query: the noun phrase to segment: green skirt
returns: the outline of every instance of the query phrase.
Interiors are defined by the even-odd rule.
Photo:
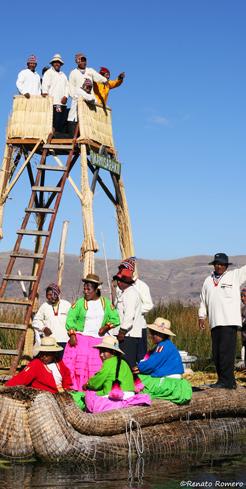
[[[190,383],[185,379],[180,379],[165,377],[158,378],[156,377],[152,377],[149,375],[140,374],[139,377],[144,385],[145,387],[142,392],[150,395],[151,399],[157,399],[155,398],[165,399],[177,404],[183,404],[187,403],[191,400],[192,396],[192,388]]]

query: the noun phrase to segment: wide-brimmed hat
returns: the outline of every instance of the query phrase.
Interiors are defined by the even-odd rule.
[[[156,318],[153,324],[149,324],[147,325],[149,329],[162,333],[166,335],[173,336],[177,336],[171,330],[171,323],[168,319],[164,319],[164,318],[159,317],[157,318]]]
[[[213,261],[209,262],[209,265],[220,264],[230,266],[228,265],[232,265],[233,264],[229,262],[229,260],[228,256],[224,253],[218,253],[214,255],[214,257]]]
[[[59,61],[63,66],[64,62],[62,59],[61,55],[57,53],[57,54],[54,55],[50,62],[50,64],[51,64],[56,61]]]
[[[102,285],[103,282],[100,279],[98,275],[94,274],[87,274],[87,276],[81,280],[84,282],[90,282],[100,285]]]
[[[104,337],[101,344],[92,347],[94,348],[103,349],[107,349],[115,351],[123,355],[124,355],[124,353],[119,347],[119,343],[116,337],[108,335]]]
[[[36,355],[40,352],[58,352],[64,350],[62,349],[64,348],[57,344],[56,339],[52,336],[46,336],[41,339],[41,343],[39,346],[35,347],[35,355]]]
[[[133,284],[135,281],[133,277],[133,273],[132,270],[123,268],[119,270],[119,272],[115,275],[113,276],[113,280],[120,281],[127,284]]]

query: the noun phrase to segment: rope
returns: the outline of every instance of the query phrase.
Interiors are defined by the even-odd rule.
[[[141,426],[135,419],[131,417],[126,424],[126,437],[128,444],[128,459],[130,462],[132,452],[132,448],[135,444],[135,447],[138,457],[142,456],[144,452],[144,446],[143,437],[142,433]]]

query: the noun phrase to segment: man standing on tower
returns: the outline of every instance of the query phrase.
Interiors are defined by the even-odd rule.
[[[205,327],[205,319],[207,316],[211,327],[212,347],[213,358],[216,368],[218,379],[216,383],[211,385],[211,387],[219,388],[236,389],[236,383],[234,373],[234,366],[236,350],[237,329],[242,327],[241,311],[240,306],[240,287],[246,280],[246,266],[236,269],[228,271],[229,261],[228,256],[224,253],[217,253],[209,264],[214,266],[214,270],[211,275],[206,278],[203,285],[201,295],[201,300],[199,310],[199,326],[202,331]]]
[[[125,73],[121,72],[115,80],[110,80],[110,71],[105,67],[101,67],[99,73],[103,76],[107,78],[108,82],[105,84],[103,83],[99,83],[95,82],[94,85],[94,91],[96,96],[97,102],[97,103],[102,104],[105,108],[106,106],[109,93],[110,90],[118,87],[122,84],[125,77]]]
[[[77,116],[77,111],[78,97],[82,95],[81,90],[83,86],[86,79],[90,79],[92,83],[94,82],[107,83],[107,78],[98,73],[92,68],[87,68],[87,60],[86,56],[82,53],[77,53],[75,56],[75,61],[78,67],[71,71],[69,78],[69,92],[72,99],[71,108],[68,115],[68,121],[70,122],[70,126],[74,126],[78,119]],[[90,94],[94,96],[93,87]]]
[[[30,98],[31,95],[41,95],[41,85],[40,78],[39,74],[35,71],[37,64],[37,59],[35,55],[30,55],[27,60],[27,68],[19,72],[16,83],[17,88],[20,94],[25,96],[26,98]]]
[[[61,68],[64,63],[62,59],[60,54],[55,54],[50,62],[51,68],[45,71],[42,81],[42,92],[43,96],[50,95],[53,99],[53,124],[55,131],[59,132],[63,132],[67,117],[67,111],[66,106],[69,94],[69,87],[67,77],[64,72],[61,71]]]

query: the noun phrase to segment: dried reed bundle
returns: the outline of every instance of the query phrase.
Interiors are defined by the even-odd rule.
[[[122,258],[126,258],[130,256],[134,256],[134,247],[132,233],[129,212],[125,192],[124,186],[122,180],[119,180],[119,186],[121,197],[122,202],[116,205],[117,222],[118,228],[119,242]]]
[[[20,138],[30,138],[41,139],[46,142],[49,134],[52,132],[53,110],[53,102],[51,97],[33,96],[28,99],[21,95],[14,97],[12,114],[11,114],[7,130],[7,136],[9,139],[17,137]]]
[[[78,140],[83,140],[83,139],[95,141],[112,149],[114,149],[114,144],[112,130],[111,109],[105,109],[97,104],[93,109],[81,97],[78,100],[78,116],[79,122],[80,136]]]
[[[83,225],[84,235],[84,239],[81,248],[81,259],[84,263],[84,273],[85,277],[88,273],[94,273],[94,253],[97,252],[99,248],[94,234],[93,206],[93,194],[90,188],[88,174],[87,158],[86,149],[86,145],[81,145],[81,183],[82,203]]]

